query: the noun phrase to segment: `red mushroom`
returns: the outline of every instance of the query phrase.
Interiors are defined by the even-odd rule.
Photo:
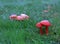
[[[17,15],[16,20],[21,21],[19,20],[24,20],[24,18],[20,16],[18,16]]]
[[[14,19],[18,16],[16,14],[12,14],[10,17],[9,15],[10,19]]]
[[[48,27],[51,25],[49,21],[48,20],[44,20],[42,21],[37,23],[36,25],[39,29],[40,27],[40,33],[43,34],[42,26],[45,26],[46,28],[46,35],[48,35]]]
[[[25,18],[23,19],[28,19],[29,17],[29,16],[25,14],[21,14],[21,17]]]

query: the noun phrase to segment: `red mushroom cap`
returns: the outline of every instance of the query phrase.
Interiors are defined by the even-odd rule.
[[[39,23],[41,22],[38,22],[36,25],[36,27],[40,28],[41,27],[43,26]]]
[[[42,21],[37,23],[36,26],[37,27],[39,28],[43,26],[50,26],[51,25],[49,21],[48,20],[44,20]]]
[[[44,20],[40,22],[40,24],[46,26],[50,26],[51,25],[49,21],[48,20]]]
[[[16,14],[12,14],[10,17],[9,15],[10,19],[14,19],[18,16]]]

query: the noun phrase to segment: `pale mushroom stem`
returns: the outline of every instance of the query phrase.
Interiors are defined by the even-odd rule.
[[[42,36],[43,32],[42,27],[40,27],[40,33]]]
[[[48,35],[48,26],[46,26],[46,35]]]

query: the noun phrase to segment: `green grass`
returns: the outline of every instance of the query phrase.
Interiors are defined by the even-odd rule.
[[[51,0],[0,0],[0,44],[60,44],[60,4],[59,6],[60,2],[59,4],[60,1],[58,0],[57,1]],[[49,35],[48,36],[44,34],[45,35],[40,35],[39,30],[35,25],[36,25],[36,23],[42,20],[46,20],[45,19],[49,20],[51,22],[52,26],[49,27]],[[9,17],[11,14],[15,14],[14,13],[18,15],[22,13],[24,13],[30,16],[31,17],[27,20],[21,21],[10,20]],[[42,11],[44,10],[47,10],[47,6],[50,5],[51,6],[51,10],[50,8],[49,12],[46,13]]]

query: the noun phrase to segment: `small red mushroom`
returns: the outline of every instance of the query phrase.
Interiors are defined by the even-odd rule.
[[[51,25],[49,21],[48,20],[44,20],[42,21],[37,23],[36,26],[36,27],[40,28],[40,32],[42,36],[43,32],[42,27],[45,26],[46,28],[46,35],[48,35],[48,27]]]
[[[21,21],[19,20],[24,20],[24,18],[20,16],[18,16],[17,15],[16,20]]]
[[[16,14],[12,14],[10,17],[9,15],[10,19],[14,19],[18,16]]]
[[[21,14],[21,17],[25,18],[23,19],[28,19],[29,17],[29,16],[25,14]]]

